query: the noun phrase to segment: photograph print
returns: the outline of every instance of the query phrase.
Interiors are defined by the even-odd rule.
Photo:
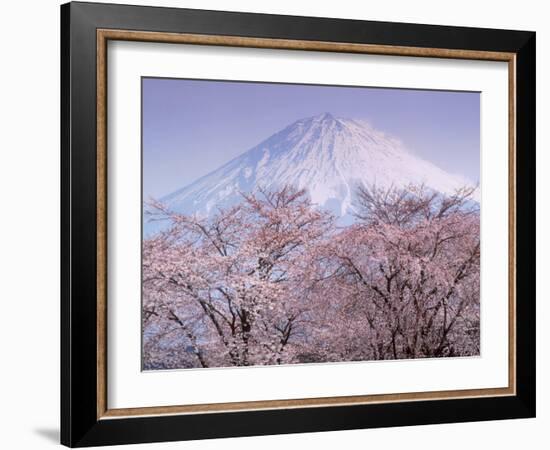
[[[142,370],[159,370],[466,357],[480,356],[480,92],[449,91],[142,77]]]

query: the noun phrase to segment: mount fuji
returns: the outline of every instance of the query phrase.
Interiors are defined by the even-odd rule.
[[[269,190],[286,185],[307,189],[312,202],[342,218],[351,217],[354,211],[354,191],[359,184],[374,185],[378,187],[400,186],[423,183],[426,187],[444,194],[450,194],[460,187],[472,185],[471,181],[461,176],[448,173],[430,162],[419,157],[408,151],[400,141],[374,128],[366,121],[335,117],[328,112],[316,116],[298,120],[222,166],[188,185],[160,199],[169,209],[186,214],[208,215],[223,207],[242,201],[242,192],[251,192],[260,186]]]

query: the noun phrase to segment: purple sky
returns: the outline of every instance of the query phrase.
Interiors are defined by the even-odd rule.
[[[249,149],[296,120],[326,112],[338,117],[366,119],[375,127],[400,139],[409,150],[450,172],[463,175],[473,182],[479,182],[480,108],[480,93],[302,85],[143,78],[143,189],[144,199],[163,196],[183,187]]]

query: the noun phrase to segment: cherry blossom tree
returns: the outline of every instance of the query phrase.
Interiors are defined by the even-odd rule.
[[[313,208],[303,190],[284,188],[276,192],[261,191],[254,195],[243,195],[243,202],[231,208],[219,211],[210,218],[189,217],[169,211],[161,203],[153,205],[160,216],[170,221],[171,228],[145,241],[143,251],[144,327],[177,333],[181,345],[192,353],[201,367],[228,365],[275,364],[291,361],[295,353],[299,351],[301,338],[306,332],[312,277],[304,275],[309,270],[308,257],[312,250],[333,228],[333,219],[329,214]],[[153,342],[153,336],[147,342]]]
[[[333,274],[325,280],[327,296],[338,303],[336,317],[325,332],[325,341],[330,341],[334,357],[345,359],[390,359],[470,355],[479,353],[479,260],[480,256],[479,215],[477,203],[470,201],[474,188],[464,188],[450,197],[419,187],[410,186],[404,189],[383,189],[360,187],[358,193],[358,222],[337,235],[325,249]]]

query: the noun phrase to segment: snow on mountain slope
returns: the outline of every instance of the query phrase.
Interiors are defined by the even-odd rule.
[[[299,120],[224,165],[187,186],[160,199],[171,209],[181,213],[207,215],[222,207],[242,200],[241,192],[250,192],[259,187],[273,189],[286,184],[307,189],[313,203],[330,210],[338,216],[345,217],[353,213],[354,191],[358,184],[375,184],[380,187],[401,186],[411,183],[424,183],[427,187],[443,193],[451,194],[456,188],[472,184],[469,180],[449,173],[407,151],[399,141],[376,130],[365,121],[337,118],[328,113]]]

